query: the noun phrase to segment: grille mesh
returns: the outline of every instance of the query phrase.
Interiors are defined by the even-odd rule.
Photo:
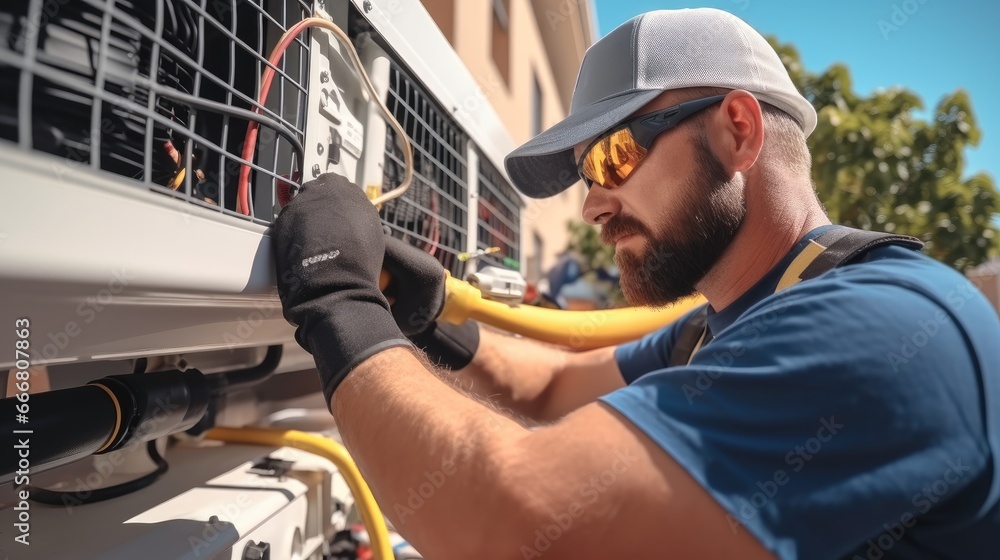
[[[477,225],[477,241],[479,249],[498,247],[501,251],[484,256],[480,259],[493,264],[520,269],[520,216],[524,203],[517,193],[485,156],[480,155],[478,172],[479,189]]]
[[[383,218],[395,235],[433,253],[453,275],[461,277],[463,265],[456,256],[465,250],[467,235],[467,214],[468,186],[466,153],[469,137],[426,92],[420,85],[397,65],[391,64],[387,106],[412,141],[415,167],[413,181],[402,197],[388,202],[383,209]],[[391,127],[387,134],[384,189],[393,188],[401,182],[403,174],[403,159]]]
[[[258,218],[248,218],[235,211],[236,179],[242,160],[240,153],[247,123],[246,119],[225,114],[225,106],[248,110],[259,107],[255,100],[266,55],[286,28],[312,13],[308,3],[297,0],[72,0],[33,0],[0,6],[0,34],[9,40],[0,43],[0,136],[25,148],[47,152],[64,158],[52,171],[61,177],[71,176],[75,169],[88,167],[137,180],[152,189],[241,218],[269,224],[276,183],[294,173],[293,138],[302,138],[306,89],[307,44],[300,38],[291,45],[280,65],[264,115],[278,124],[261,128],[253,179]],[[180,167],[186,171],[176,190],[167,187],[177,178]],[[219,104],[210,110],[199,106],[198,99]],[[177,149],[176,160],[164,145],[169,141]],[[285,137],[274,132],[278,127],[285,129]]]
[[[302,0],[30,0],[0,5],[0,72],[0,139],[16,143],[21,149],[45,152],[60,157],[51,172],[68,181],[78,170],[91,169],[118,175],[146,188],[244,220],[269,226],[276,209],[276,188],[282,181],[295,185],[302,172],[297,168],[305,129],[309,62],[306,35],[295,40],[278,66],[266,107],[255,102],[267,55],[285,30],[312,13],[312,2]],[[413,142],[415,177],[405,196],[385,204],[381,215],[394,234],[431,253],[455,276],[463,277],[466,265],[457,258],[469,247],[469,173],[477,173],[480,195],[475,210],[479,248],[500,247],[502,252],[486,259],[498,264],[519,262],[520,197],[481,153],[477,170],[468,168],[469,137],[451,116],[403,66],[392,60],[386,104]],[[397,186],[403,177],[403,159],[392,128],[388,126],[383,167],[383,189]],[[260,128],[254,161],[246,162],[241,155],[247,123],[245,112],[257,109],[269,121]],[[250,164],[254,218],[236,212],[237,178],[242,164]]]

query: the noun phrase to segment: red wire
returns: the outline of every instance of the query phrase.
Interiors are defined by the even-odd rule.
[[[261,108],[265,105],[275,72],[275,70],[288,47],[305,29],[317,25],[316,21],[304,20],[297,23],[288,30],[281,41],[276,45],[269,59],[269,63],[262,76],[260,89],[256,105],[253,110],[259,114],[263,112]],[[243,164],[240,170],[238,185],[237,212],[250,216],[249,187],[249,178],[251,169],[248,164]],[[259,124],[254,121],[249,121],[241,156],[245,161],[252,162],[256,146]]]

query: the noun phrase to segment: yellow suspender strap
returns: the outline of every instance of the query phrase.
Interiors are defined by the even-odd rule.
[[[809,244],[801,251],[786,269],[778,283],[774,293],[777,293],[801,281],[801,275],[811,263],[823,253],[827,248],[813,240],[810,240]],[[705,342],[708,329],[707,325],[688,359],[688,365]]]
[[[814,240],[810,240],[809,244],[803,249],[786,269],[777,286],[774,293],[777,293],[801,281],[800,277],[809,265],[824,252],[828,248],[821,245]]]

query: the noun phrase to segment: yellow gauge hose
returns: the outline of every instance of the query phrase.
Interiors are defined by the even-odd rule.
[[[700,295],[684,299],[663,309],[635,308],[637,307],[589,311],[571,311],[522,305],[513,306],[483,298],[480,290],[467,282],[452,277],[447,272],[445,303],[439,319],[456,325],[470,319],[530,338],[579,350],[585,350],[621,344],[641,337],[673,322],[689,311],[707,301]],[[383,268],[379,281],[381,290],[385,291],[393,279]]]
[[[701,296],[686,298],[664,309],[628,308],[588,311],[571,311],[522,305],[514,306],[485,299],[479,290],[468,283],[449,276],[446,281],[446,301],[439,319],[456,324],[471,319],[537,340],[566,346],[575,350],[583,350],[615,345],[634,340],[671,323],[687,312],[707,301]]]
[[[206,439],[235,443],[293,447],[329,459],[337,468],[345,480],[353,496],[370,539],[375,560],[392,560],[394,556],[383,516],[370,490],[353,460],[343,446],[327,437],[295,430],[282,430],[259,428],[244,428],[216,427],[206,433]]]

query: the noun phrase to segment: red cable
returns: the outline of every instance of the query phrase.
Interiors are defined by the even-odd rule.
[[[273,50],[269,59],[269,63],[262,76],[260,89],[256,106],[252,109],[259,114],[263,113],[261,108],[265,105],[274,75],[275,70],[288,47],[305,29],[316,26],[317,22],[306,19],[297,23],[288,30]],[[238,181],[237,211],[245,215],[250,215],[249,191],[249,178],[251,169],[248,164],[242,164]],[[255,121],[249,121],[242,152],[242,158],[248,162],[252,162],[255,150],[258,131],[260,125]]]

